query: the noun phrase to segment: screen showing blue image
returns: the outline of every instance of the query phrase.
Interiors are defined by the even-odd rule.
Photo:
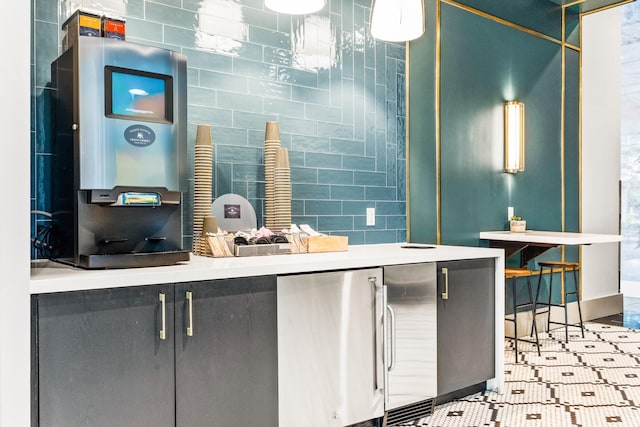
[[[162,75],[139,71],[122,69],[114,67],[107,67],[105,75],[106,91],[106,117],[125,118],[156,122],[172,122],[171,110],[172,96],[172,80],[170,76]]]

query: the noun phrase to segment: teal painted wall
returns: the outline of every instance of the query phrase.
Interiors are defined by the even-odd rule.
[[[411,194],[407,197],[407,227],[411,235],[408,239],[415,242],[434,242],[437,230],[437,175],[436,137],[436,70],[434,65],[436,61],[436,40],[437,14],[435,1],[426,1],[426,31],[423,36],[410,44],[411,57],[409,63],[408,77],[410,81],[410,89],[408,95],[408,118],[409,146],[408,177]]]
[[[428,14],[437,20],[439,7],[440,54],[438,63],[436,35],[439,28],[436,21],[421,40],[410,43],[408,72],[410,83],[408,119],[409,129],[408,233],[410,241],[474,246],[485,245],[478,237],[480,231],[507,229],[507,206],[514,206],[516,214],[525,217],[529,229],[579,231],[579,52],[561,46],[562,10],[551,2],[462,0],[458,2],[430,0],[427,4]],[[503,173],[504,151],[503,105],[508,100],[524,101],[526,112],[526,171],[516,174]],[[571,16],[566,33],[571,45],[579,45],[575,16]],[[505,24],[499,20],[505,19],[518,25],[551,36],[554,41]],[[563,255],[558,247],[545,253],[540,259],[558,259]],[[578,260],[578,250],[567,248],[563,256],[568,260]],[[480,9],[500,19],[490,19],[463,6]],[[565,53],[563,83],[563,48]],[[435,93],[440,90],[439,104]],[[440,210],[438,236],[438,205]],[[540,297],[546,297],[544,287]],[[552,299],[559,301],[557,293]]]
[[[437,122],[432,75],[436,73],[435,26],[426,37],[410,44],[409,74],[410,84],[409,131],[410,135],[409,232],[411,241],[436,242],[438,236],[433,220],[440,202],[440,244],[479,245],[478,232],[485,230],[502,230],[507,226],[507,206],[514,206],[516,214],[525,217],[531,229],[561,230],[574,231],[579,228],[578,189],[578,149],[579,53],[566,48],[566,74],[564,119],[564,160],[563,156],[562,49],[561,44],[503,24],[447,2],[440,2],[440,82],[439,122]],[[526,103],[526,170],[518,174],[503,173],[503,104],[511,99]],[[538,26],[541,16],[556,10],[557,33],[547,28],[548,33],[561,34],[561,8],[544,6],[536,13],[535,5],[530,4],[532,22],[527,28]],[[436,16],[438,3],[434,0],[427,3],[430,15]],[[438,124],[440,128],[440,154],[436,143]],[[436,196],[439,163],[440,199]],[[468,5],[479,6],[482,2],[464,1]]]

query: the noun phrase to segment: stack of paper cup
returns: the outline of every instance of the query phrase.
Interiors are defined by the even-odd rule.
[[[207,233],[214,234],[218,234],[218,229],[217,220],[216,216],[208,215],[203,218],[201,234],[199,251],[199,255],[206,256],[213,256],[213,254],[207,239]]]
[[[290,167],[289,163],[288,152],[286,148],[280,148],[278,151],[274,171],[275,195],[275,216],[274,225],[272,231],[279,231],[283,229],[289,229],[291,225],[291,190]]]
[[[204,218],[211,215],[212,191],[213,146],[212,148],[211,127],[207,125],[198,125],[197,130],[195,149],[194,186],[194,192],[193,251],[194,255],[206,255],[206,253],[202,253],[202,248],[201,241],[204,237],[203,232],[203,226]]]
[[[265,209],[264,213],[265,219],[265,226],[271,230],[275,229],[276,209],[276,200],[275,167],[276,160],[281,143],[280,139],[279,126],[277,121],[269,121],[266,123],[265,136],[264,158],[265,166]]]

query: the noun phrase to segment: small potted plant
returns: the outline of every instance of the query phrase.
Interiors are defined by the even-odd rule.
[[[510,219],[510,231],[513,232],[519,232],[521,233],[526,231],[526,220],[519,216],[518,216],[513,215]]]

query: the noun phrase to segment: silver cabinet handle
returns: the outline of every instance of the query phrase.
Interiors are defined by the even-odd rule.
[[[395,367],[396,361],[396,318],[394,309],[390,305],[386,305],[386,308],[389,314],[390,324],[389,326],[391,331],[389,339],[390,343],[391,343],[390,348],[390,361],[388,367],[388,371],[392,371]]]
[[[374,303],[373,328],[373,332],[375,339],[375,343],[374,350],[375,354],[374,361],[374,369],[375,375],[374,380],[374,391],[384,392],[384,384],[381,384],[382,370],[384,366],[384,360],[380,356],[385,357],[383,356],[384,348],[384,342],[381,336],[382,332],[377,323],[379,319],[383,319],[383,286],[379,285],[376,277],[369,277],[368,281],[371,287],[372,295]]]
[[[160,339],[162,340],[166,340],[166,298],[164,293],[160,293],[159,295],[159,299],[161,304],[161,328],[159,334]]]
[[[445,289],[443,293],[441,294],[441,298],[444,300],[448,300],[449,296],[449,285],[448,272],[448,268],[442,268],[442,272],[444,279]]]
[[[186,329],[186,335],[192,338],[194,329],[193,326],[193,295],[192,291],[186,291],[186,299],[188,303],[188,315],[189,321],[188,325]]]
[[[382,287],[382,298],[383,302],[382,319],[383,357],[384,376],[383,378],[384,396],[384,400],[386,406],[389,402],[389,372],[387,360],[388,354],[388,340],[387,321],[388,293],[388,288],[385,284]]]

